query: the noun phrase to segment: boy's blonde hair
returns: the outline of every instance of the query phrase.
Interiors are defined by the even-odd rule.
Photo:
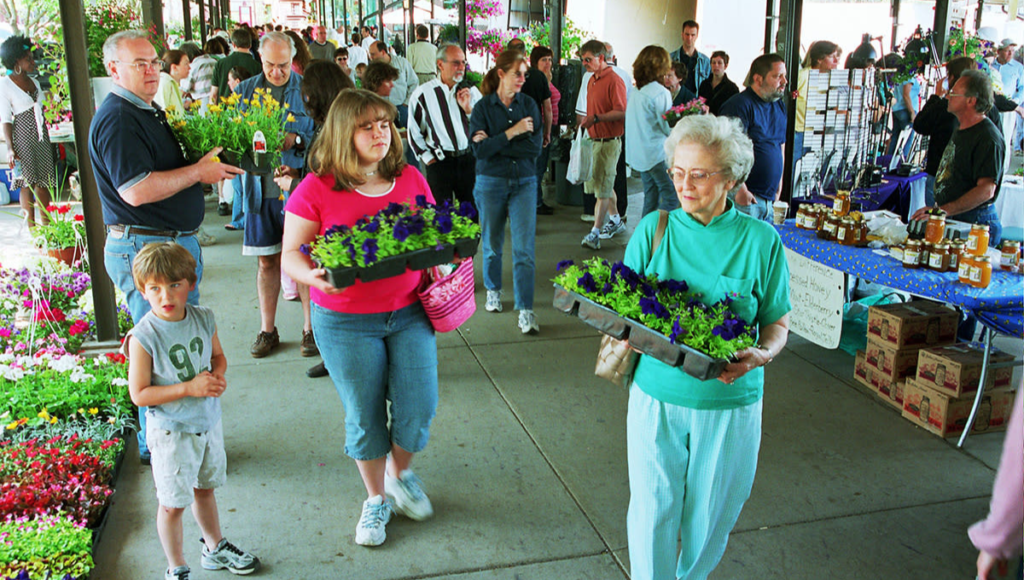
[[[167,282],[172,282],[184,279],[193,284],[198,280],[195,272],[197,265],[196,261],[189,251],[181,245],[172,241],[148,243],[133,259],[132,273],[135,284],[139,291],[144,291],[146,283],[154,279]]]

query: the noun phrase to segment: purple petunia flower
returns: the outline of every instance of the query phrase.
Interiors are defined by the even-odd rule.
[[[311,255],[311,246],[308,244],[301,244],[299,249],[301,253],[307,256]]]
[[[415,196],[415,205],[426,208],[430,206],[427,200],[426,196],[422,194]]]
[[[672,327],[672,331],[669,336],[669,341],[675,344],[680,344],[688,334],[688,330],[682,327],[680,323],[680,317],[677,315]]]
[[[560,272],[574,264],[573,260],[562,260],[557,263],[556,268],[556,272]]]
[[[456,214],[463,217],[473,220],[477,219],[478,215],[477,211],[471,202],[461,202],[456,210]]]
[[[657,290],[655,287],[645,282],[642,282],[639,287],[641,292],[645,297],[652,298],[656,297]]]
[[[453,221],[450,214],[439,212],[435,214],[435,219],[434,219],[436,227],[439,233],[443,234],[447,234],[451,232],[453,228]]]
[[[677,280],[666,280],[660,283],[661,287],[665,289],[670,292],[684,292],[688,291],[688,285],[685,281]]]
[[[639,303],[643,314],[653,315],[660,319],[668,319],[670,314],[664,305],[663,305],[655,299],[646,297],[640,299]]]
[[[375,217],[374,219],[364,223],[359,226],[360,230],[370,233],[376,233],[380,227],[380,223]]]
[[[613,287],[611,283],[610,282],[606,282],[602,288],[601,290],[601,294],[606,295],[607,295],[613,291]]]
[[[365,257],[365,262],[368,266],[377,260],[376,254],[378,250],[378,245],[376,239],[368,239],[363,242],[362,247]]]
[[[727,316],[721,325],[715,326],[712,330],[712,334],[720,337],[724,340],[732,340],[740,336],[746,332],[745,325],[743,321],[737,318]]]
[[[390,202],[388,206],[379,212],[382,216],[389,217],[393,217],[397,216],[401,214],[403,210],[403,206],[400,204],[394,202]]]
[[[591,273],[587,272],[577,280],[577,284],[582,288],[588,292],[592,293],[597,292],[596,282]]]

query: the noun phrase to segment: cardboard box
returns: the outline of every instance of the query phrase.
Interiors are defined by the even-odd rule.
[[[899,349],[916,346],[918,347],[951,344],[955,342],[959,314],[943,305],[924,301],[908,302],[869,307],[868,338],[874,337],[878,342]]]
[[[984,353],[983,349],[974,347],[966,342],[953,345],[920,350],[916,378],[918,383],[956,397],[978,390]],[[998,389],[1010,387],[1012,376],[1012,367],[990,369],[985,389]],[[990,359],[992,363],[1013,361],[1012,356],[993,348]]]
[[[877,388],[876,393],[882,400],[899,410],[903,410],[905,387],[905,379],[900,381],[891,383],[885,386],[881,386]],[[909,381],[913,379],[908,377]]]
[[[875,389],[871,382],[871,369],[867,364],[865,358],[865,351],[861,350],[857,350],[855,357],[855,372],[854,377],[856,381],[873,390]]]
[[[923,385],[913,379],[907,379],[904,391],[903,416],[912,422],[944,438],[958,436],[963,432],[974,401],[973,397],[956,398]],[[1015,393],[1007,388],[985,393],[971,433],[979,433],[1005,430],[1011,410]]]
[[[872,368],[880,377],[884,377],[888,383],[896,382],[915,375],[918,362],[918,353],[920,349],[914,347],[899,349],[881,341],[875,337],[869,337],[866,348],[866,364]]]

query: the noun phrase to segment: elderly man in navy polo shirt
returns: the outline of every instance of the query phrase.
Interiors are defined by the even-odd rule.
[[[770,221],[772,217],[772,202],[779,199],[784,163],[784,151],[787,123],[786,110],[782,100],[787,84],[785,63],[778,54],[759,55],[753,62],[745,82],[747,88],[723,103],[719,115],[739,118],[754,146],[754,165],[745,183],[741,185],[732,197],[737,209],[759,219]]]
[[[276,325],[277,304],[281,289],[281,258],[284,216],[283,192],[270,174],[261,176],[246,174],[241,180],[244,198],[247,202],[242,255],[258,257],[257,287],[261,321],[261,328],[249,352],[255,358],[262,358],[272,353],[279,345],[280,341]],[[297,169],[303,168],[305,151],[313,136],[313,120],[306,114],[300,86],[303,77],[292,72],[291,66],[296,50],[290,37],[280,32],[270,32],[262,37],[260,47],[263,72],[240,83],[235,89],[245,102],[251,100],[257,89],[266,89],[275,100],[288,106],[290,114],[284,125],[285,141],[281,161],[282,165]],[[304,321],[300,351],[301,356],[314,356],[318,354],[311,328],[308,287],[298,285],[298,292],[303,305]]]
[[[103,46],[104,63],[115,85],[98,110],[90,127],[89,152],[97,182],[107,234],[105,246],[105,266],[112,281],[125,293],[132,318],[137,322],[149,311],[149,304],[135,286],[131,270],[134,257],[147,243],[174,241],[187,248],[197,261],[197,277],[201,281],[203,264],[200,245],[194,236],[204,217],[204,197],[201,184],[211,184],[233,177],[242,170],[211,160],[221,149],[211,150],[195,165],[187,162],[162,110],[152,102],[160,84],[160,61],[146,31],[130,30],[111,35]],[[145,439],[145,412],[143,408],[140,413],[139,448],[144,464],[149,455]],[[187,299],[191,304],[199,304],[198,283]]]

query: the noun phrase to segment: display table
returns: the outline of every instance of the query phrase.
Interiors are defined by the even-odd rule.
[[[999,195],[994,203],[1003,228],[1003,237],[1020,241],[1024,240],[1024,178],[1017,176],[1005,178],[1002,183]]]
[[[852,201],[860,206],[860,211],[890,210],[900,215],[904,221],[917,209],[924,206],[925,182],[926,174],[922,172],[908,177],[903,177],[892,174],[886,175],[879,186],[867,188],[860,188],[852,195]],[[834,198],[819,196],[811,196],[800,198],[794,198],[792,204],[794,208],[800,204],[809,203],[821,203],[831,206]]]
[[[984,289],[978,289],[959,283],[955,272],[939,273],[925,269],[907,269],[883,251],[840,245],[834,242],[818,239],[815,232],[796,228],[792,219],[780,226],[775,226],[787,248],[807,258],[836,270],[921,297],[947,303],[972,312],[986,327],[983,333],[986,351],[981,380],[983,386],[989,368],[988,359],[992,331],[1019,338],[1024,337],[1024,276],[994,269],[990,286]],[[967,424],[972,424],[979,403],[984,392],[983,388],[978,390],[975,407]],[[971,430],[965,429],[958,445],[962,446]]]

